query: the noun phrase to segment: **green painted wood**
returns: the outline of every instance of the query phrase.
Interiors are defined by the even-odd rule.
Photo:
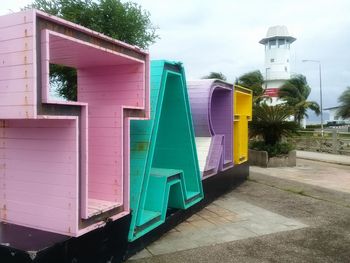
[[[199,201],[203,198],[203,193],[195,144],[195,140],[184,72],[182,64],[165,61],[151,61],[151,120],[132,120],[130,130],[130,178],[131,182],[130,193],[130,202],[132,213],[132,220],[128,240],[132,241],[144,235],[164,222],[168,208],[186,209]]]

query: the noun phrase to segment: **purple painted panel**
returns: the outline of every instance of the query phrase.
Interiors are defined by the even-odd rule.
[[[200,138],[202,137],[211,138],[211,142],[208,150],[204,150],[206,145],[198,145],[197,149],[200,149],[198,153],[199,162],[205,162],[205,166],[201,168],[203,177],[206,178],[213,175],[222,170],[232,167],[233,163],[233,125],[233,85],[219,80],[212,80],[204,80],[188,81],[189,95],[196,138]],[[197,143],[205,142],[205,140],[198,140],[196,139]]]
[[[88,29],[35,10],[27,10],[22,12],[0,17],[0,107],[0,221],[26,226],[73,236],[78,236],[104,225],[107,220],[115,220],[129,213],[129,123],[130,119],[149,119],[149,57],[146,52]],[[50,96],[49,63],[73,67],[77,70],[78,80],[78,101],[59,101]]]

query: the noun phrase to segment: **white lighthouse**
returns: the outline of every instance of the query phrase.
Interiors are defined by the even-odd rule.
[[[267,32],[266,37],[259,41],[259,43],[265,45],[265,72],[262,74],[265,74],[265,94],[272,98],[272,104],[277,104],[278,94],[278,88],[285,83],[284,82],[290,78],[290,44],[294,42],[297,39],[290,35],[286,26],[274,26],[269,28]]]

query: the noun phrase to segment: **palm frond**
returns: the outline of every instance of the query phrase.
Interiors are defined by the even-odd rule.
[[[265,103],[259,105],[255,105],[253,119],[250,125],[250,137],[260,136],[263,138],[266,144],[274,145],[281,140],[283,136],[290,136],[296,132],[298,125],[294,122],[286,121],[291,116],[293,112],[292,108],[285,104],[281,104],[273,106],[270,106]]]
[[[256,70],[258,71],[254,71],[246,73],[242,75],[236,80],[236,84],[249,89],[252,90],[254,99],[254,104],[259,104],[264,98],[264,88],[263,90],[264,79],[260,71]]]
[[[340,96],[338,99],[339,104],[340,102],[340,107],[337,112],[337,116],[343,118],[343,119],[350,118],[350,86],[346,88],[346,89]]]
[[[303,118],[308,117],[307,110],[310,109],[316,113],[317,115],[320,114],[320,107],[316,102],[307,100],[309,95],[310,95],[311,89],[308,84],[305,76],[299,74],[294,76],[288,80],[280,87],[279,92],[279,98],[283,100],[288,105],[294,109],[293,114],[296,122],[300,124]]]
[[[311,110],[315,112],[317,116],[318,115],[322,112],[321,111],[320,107],[318,103],[314,101],[307,101],[306,107]]]

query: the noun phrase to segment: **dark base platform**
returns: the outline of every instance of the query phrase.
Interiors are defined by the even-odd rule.
[[[172,210],[168,212],[166,222],[156,229],[146,235],[131,243],[127,241],[128,232],[130,224],[131,216],[130,215],[114,222],[109,222],[105,227],[98,229],[78,238],[73,238],[66,236],[19,226],[15,225],[0,223],[0,262],[5,263],[113,263],[121,262],[142,249],[149,244],[158,239],[162,235],[210,203],[223,194],[231,190],[245,180],[249,174],[249,165],[244,163],[203,181],[205,197],[201,202],[186,210]]]

